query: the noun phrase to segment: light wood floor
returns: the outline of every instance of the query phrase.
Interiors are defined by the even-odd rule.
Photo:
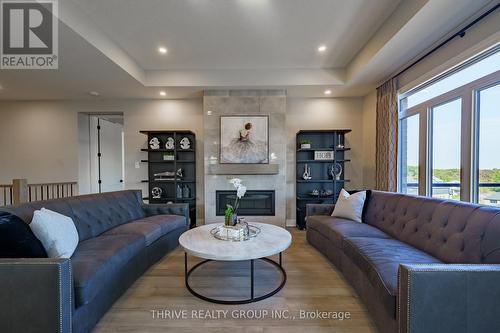
[[[184,253],[179,249],[166,256],[137,281],[114,305],[96,326],[95,333],[125,332],[142,332],[149,333],[170,332],[183,333],[187,332],[220,333],[226,332],[271,333],[313,333],[317,332],[350,333],[362,333],[377,332],[364,306],[355,293],[341,275],[329,261],[306,242],[305,232],[294,229],[289,229],[293,236],[293,244],[284,254],[284,267],[288,276],[287,284],[279,293],[268,299],[248,305],[221,305],[205,302],[191,295],[184,286]],[[191,284],[198,290],[212,297],[224,295],[230,297],[248,297],[249,274],[248,263],[225,264],[221,263],[210,263],[193,273]],[[279,276],[275,269],[263,262],[256,266],[256,293],[263,292],[277,281]],[[343,320],[327,319],[300,319],[300,310],[313,311],[349,312],[352,318]],[[184,311],[188,319],[165,319],[153,318],[151,310]],[[226,319],[221,315],[221,319],[201,319],[193,318],[193,312],[206,315],[209,310],[228,310]],[[270,317],[273,310],[288,310],[288,314],[296,319],[278,319]],[[244,314],[265,316],[265,319],[240,319],[242,309]],[[194,258],[189,256],[189,267],[198,261]],[[169,312],[163,311],[164,316]]]

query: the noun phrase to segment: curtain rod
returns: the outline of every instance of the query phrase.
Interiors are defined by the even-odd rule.
[[[441,43],[428,52],[406,67],[395,75],[392,76],[391,79],[398,77],[400,75],[433,53],[458,36],[462,39],[465,35],[467,30],[476,24],[490,14],[500,7],[500,4],[498,4],[493,7],[466,26],[456,33],[451,36]]]

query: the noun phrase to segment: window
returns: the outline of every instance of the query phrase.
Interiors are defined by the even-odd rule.
[[[461,156],[460,152],[461,144],[461,99],[457,99],[431,108],[432,117],[432,196],[444,199],[460,200],[460,188]]]
[[[401,134],[400,141],[401,156],[400,179],[401,179],[400,190],[403,193],[417,195],[419,187],[419,115],[417,114],[412,116],[405,118],[400,121]]]
[[[457,71],[430,85],[408,96],[407,101],[407,107],[410,108],[418,104],[422,103],[475,80],[483,77],[496,71],[500,70],[500,52],[499,52],[474,63],[461,70]]]
[[[500,206],[500,122],[500,45],[422,86],[400,96],[399,101],[400,108],[399,169],[398,188],[401,193],[419,194],[452,200],[468,201]]]
[[[478,179],[477,187],[478,197],[478,202],[484,204],[500,206],[500,156],[499,152],[500,136],[500,83],[477,92],[477,109],[479,121],[478,158],[478,168],[476,172]]]

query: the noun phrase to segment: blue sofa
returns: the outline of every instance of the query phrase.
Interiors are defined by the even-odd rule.
[[[0,332],[89,332],[124,291],[152,265],[170,251],[178,247],[178,238],[187,228],[189,221],[189,209],[187,204],[175,204],[155,205],[143,204],[141,191],[131,190],[101,194],[87,195],[55,200],[28,203],[1,209],[18,216],[27,223],[31,222],[34,211],[43,207],[71,217],[75,223],[79,236],[79,244],[71,259],[28,258],[24,259],[0,259],[0,285],[2,289],[0,296]]]

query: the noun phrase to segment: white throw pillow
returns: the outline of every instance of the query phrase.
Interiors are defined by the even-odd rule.
[[[346,191],[342,189],[336,202],[332,216],[337,217],[348,219],[358,222],[362,222],[362,216],[364,204],[366,197],[366,191],[362,191],[355,193],[351,195]]]
[[[50,258],[70,258],[74,252],[79,242],[79,238],[77,230],[72,219],[66,216],[50,210],[43,208],[40,210],[35,210],[30,227],[34,234],[41,242]]]

